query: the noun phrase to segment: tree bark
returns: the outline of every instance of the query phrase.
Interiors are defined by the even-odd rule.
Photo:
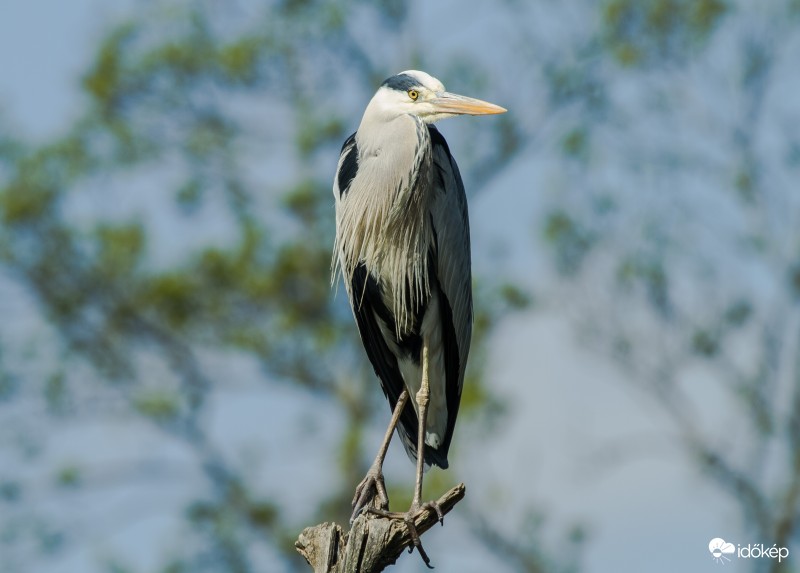
[[[404,523],[400,520],[378,516],[364,511],[354,522],[348,534],[344,534],[342,527],[335,523],[326,522],[312,527],[305,528],[295,543],[295,547],[312,567],[315,573],[377,573],[394,563],[400,555],[411,543],[411,538]],[[447,514],[465,495],[465,487],[463,483],[454,487],[443,495],[438,501],[443,514]],[[427,509],[421,512],[414,521],[420,537],[438,521],[435,510]]]

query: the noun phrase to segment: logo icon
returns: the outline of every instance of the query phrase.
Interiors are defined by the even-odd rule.
[[[715,562],[723,564],[727,561],[731,561],[731,559],[725,555],[735,553],[736,550],[734,544],[725,542],[723,538],[714,538],[709,543],[708,548]]]

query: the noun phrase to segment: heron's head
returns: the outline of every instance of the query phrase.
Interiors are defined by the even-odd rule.
[[[386,79],[381,85],[368,107],[387,119],[408,114],[416,116],[426,123],[432,123],[438,120],[459,115],[481,115],[505,113],[507,110],[499,106],[480,100],[448,92],[439,80],[424,72],[415,70],[408,70]]]

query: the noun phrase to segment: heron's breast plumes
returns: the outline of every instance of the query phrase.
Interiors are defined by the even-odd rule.
[[[343,274],[348,293],[352,296],[350,284],[356,267],[363,262],[369,274],[381,285],[387,305],[393,311],[398,337],[413,325],[416,312],[429,296],[428,263],[428,251],[433,240],[427,205],[427,194],[431,188],[431,167],[430,144],[426,128],[422,126],[425,133],[414,138],[416,144],[405,148],[394,146],[391,154],[377,148],[366,147],[359,158],[358,172],[346,194],[337,203],[336,251],[339,271]],[[353,301],[354,306],[361,301]]]

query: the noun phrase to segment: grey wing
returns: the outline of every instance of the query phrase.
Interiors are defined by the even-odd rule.
[[[352,133],[345,141],[341,149],[339,161],[337,167],[337,174],[334,180],[333,192],[337,201],[346,194],[358,170],[358,150],[356,142],[356,133]]]
[[[337,230],[333,254],[331,283],[336,283],[337,273],[341,271],[340,265],[342,264],[341,250],[343,246],[339,234],[339,217],[341,205],[358,171],[358,149],[356,141],[356,133],[352,133],[345,141],[342,146],[333,185],[333,192],[335,200],[337,226]]]
[[[444,443],[449,446],[460,401],[467,358],[471,341],[473,314],[471,280],[471,261],[468,210],[465,191],[458,167],[450,152],[445,139],[435,127],[429,126],[432,146],[434,174],[433,184],[435,188],[434,199],[430,212],[435,233],[436,249],[434,262],[438,286],[443,300],[441,306],[444,340],[447,387],[448,425]]]

